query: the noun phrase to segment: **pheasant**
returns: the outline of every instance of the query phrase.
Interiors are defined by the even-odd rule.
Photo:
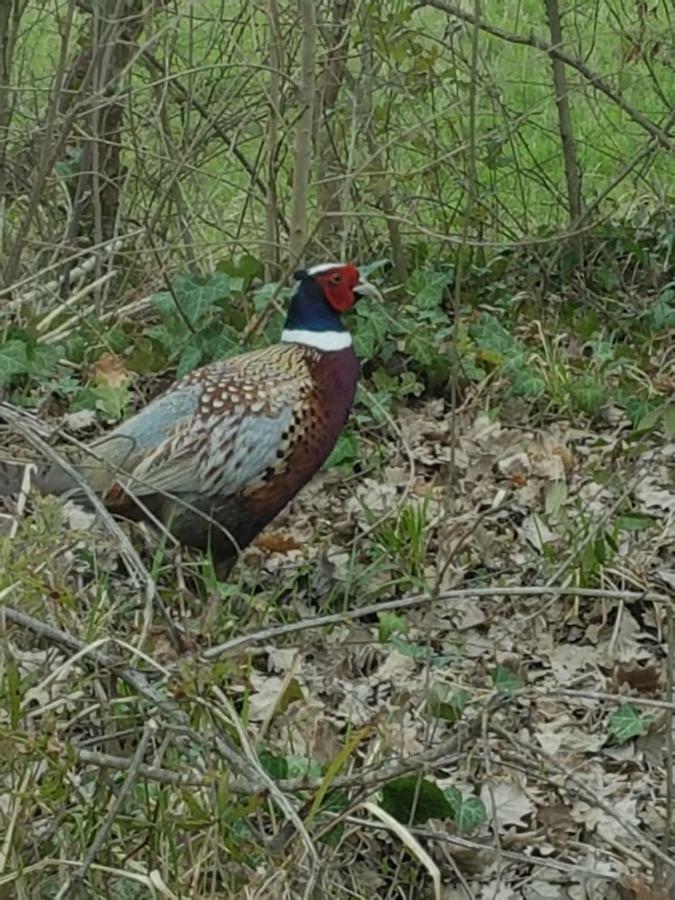
[[[341,315],[352,308],[359,295],[380,296],[376,288],[362,278],[354,264],[327,263],[295,273],[296,284],[279,344],[225,359],[197,369],[109,433],[90,444],[90,452],[76,464],[76,470],[102,498],[108,509],[128,518],[158,522],[181,544],[211,552],[217,572],[226,573],[239,554],[318,471],[334,446],[352,407],[360,368]],[[60,495],[78,492],[75,480],[55,464],[38,471],[33,480],[40,492]],[[18,473],[0,465],[0,494],[10,493],[16,486]]]

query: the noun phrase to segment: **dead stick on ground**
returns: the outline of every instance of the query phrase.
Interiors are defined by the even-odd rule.
[[[459,599],[518,597],[571,596],[593,599],[610,599],[636,602],[640,601],[666,604],[670,602],[667,596],[649,592],[607,590],[603,589],[584,589],[571,586],[560,587],[550,586],[516,586],[512,587],[461,589],[442,592],[437,595],[423,594],[386,601],[347,611],[303,620],[286,625],[274,626],[235,638],[210,648],[199,656],[204,661],[210,661],[226,653],[289,634],[365,618],[387,611],[404,609],[444,600]]]

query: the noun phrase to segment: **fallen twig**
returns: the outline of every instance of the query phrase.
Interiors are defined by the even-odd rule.
[[[227,653],[289,634],[365,618],[387,611],[404,609],[444,600],[459,599],[518,597],[571,596],[593,599],[609,599],[636,602],[640,601],[667,604],[671,602],[668,596],[651,592],[626,591],[603,589],[580,588],[572,586],[559,587],[551,586],[515,586],[509,587],[456,589],[442,592],[435,596],[427,593],[385,601],[348,611],[320,616],[288,624],[268,627],[230,640],[210,648],[198,655],[204,661],[210,661]]]

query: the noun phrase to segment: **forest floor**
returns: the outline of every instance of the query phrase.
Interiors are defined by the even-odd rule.
[[[494,900],[674,897],[673,769],[675,533],[673,324],[668,322],[646,341],[627,325],[613,346],[642,343],[626,365],[657,401],[637,418],[609,394],[592,410],[509,393],[506,375],[497,369],[464,385],[455,402],[438,390],[392,402],[380,420],[367,422],[365,400],[356,410],[358,441],[339,463],[321,472],[241,559],[228,582],[218,584],[208,563],[161,547],[139,526],[123,525],[121,534],[86,511],[30,496],[17,507],[7,502],[0,551],[0,602],[6,604],[0,648],[0,860],[0,898],[67,897],[220,897],[484,898]],[[554,307],[537,327],[555,343],[559,380],[588,354],[588,340],[561,326]],[[65,429],[86,440],[93,420],[66,416]],[[524,347],[538,340],[530,322],[521,334]]]

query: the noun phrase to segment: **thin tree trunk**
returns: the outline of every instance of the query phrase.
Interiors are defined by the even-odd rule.
[[[67,235],[70,242],[83,232],[93,234],[95,243],[99,244],[113,236],[120,200],[120,189],[124,179],[120,158],[124,105],[117,95],[116,84],[112,89],[108,102],[102,108],[95,99],[103,97],[130,60],[145,22],[143,0],[134,0],[129,4],[122,0],[107,0],[104,16],[96,6],[92,12],[88,46],[69,73],[71,84],[62,97],[72,103],[75,96],[81,102],[83,93],[79,87],[77,73],[83,68],[93,70],[92,82],[93,104],[89,118],[90,135],[83,149],[73,211]],[[67,295],[69,288],[69,263],[63,274],[61,295]]]
[[[296,128],[294,153],[293,189],[291,221],[290,226],[290,250],[294,259],[301,261],[304,254],[307,240],[307,211],[309,191],[309,180],[311,164],[313,114],[315,87],[316,25],[314,0],[299,0],[299,8],[302,38],[301,45],[301,69],[298,96],[300,112]]]
[[[22,254],[31,227],[37,214],[45,183],[54,164],[62,152],[74,121],[77,109],[71,108],[57,127],[59,103],[64,82],[64,76],[67,71],[67,60],[76,6],[75,0],[69,0],[67,13],[62,19],[60,31],[60,52],[54,79],[55,89],[55,98],[48,108],[42,133],[36,141],[39,149],[29,153],[29,167],[32,171],[32,177],[28,191],[29,197],[28,203],[10,247],[6,255],[7,260],[2,269],[2,282],[5,287],[13,283],[19,268]]]
[[[265,277],[268,282],[276,280],[280,275],[279,256],[278,206],[277,181],[277,159],[279,140],[279,124],[281,93],[282,44],[277,0],[269,0],[268,4],[270,81],[269,86],[269,106],[267,122],[267,150],[268,156],[266,198],[265,242],[262,254],[264,263]]]
[[[398,280],[404,282],[407,276],[407,261],[393,200],[385,174],[379,174],[387,169],[382,156],[382,150],[377,140],[372,123],[373,67],[373,60],[370,39],[369,21],[364,14],[362,21],[362,26],[364,37],[361,49],[361,77],[354,87],[358,105],[358,116],[370,156],[370,168],[379,173],[373,181],[372,188],[377,205],[385,215],[385,220],[388,233],[394,271]]]
[[[7,161],[7,146],[13,106],[11,99],[11,75],[13,51],[17,27],[21,12],[15,0],[3,0],[0,4],[0,202],[4,199],[8,182]]]
[[[567,186],[568,209],[572,228],[582,215],[581,178],[573,130],[566,75],[565,64],[557,57],[550,54],[558,115],[558,120]],[[557,0],[545,0],[551,43],[555,49],[562,49],[563,37],[559,9]]]
[[[317,204],[320,220],[318,236],[324,243],[331,244],[334,236],[342,231],[343,226],[340,215],[341,179],[344,174],[344,169],[337,152],[336,106],[345,75],[349,50],[350,16],[354,0],[344,0],[333,4],[333,21],[324,31],[326,48],[324,65],[320,75],[317,94],[317,133],[316,137],[317,183]]]

